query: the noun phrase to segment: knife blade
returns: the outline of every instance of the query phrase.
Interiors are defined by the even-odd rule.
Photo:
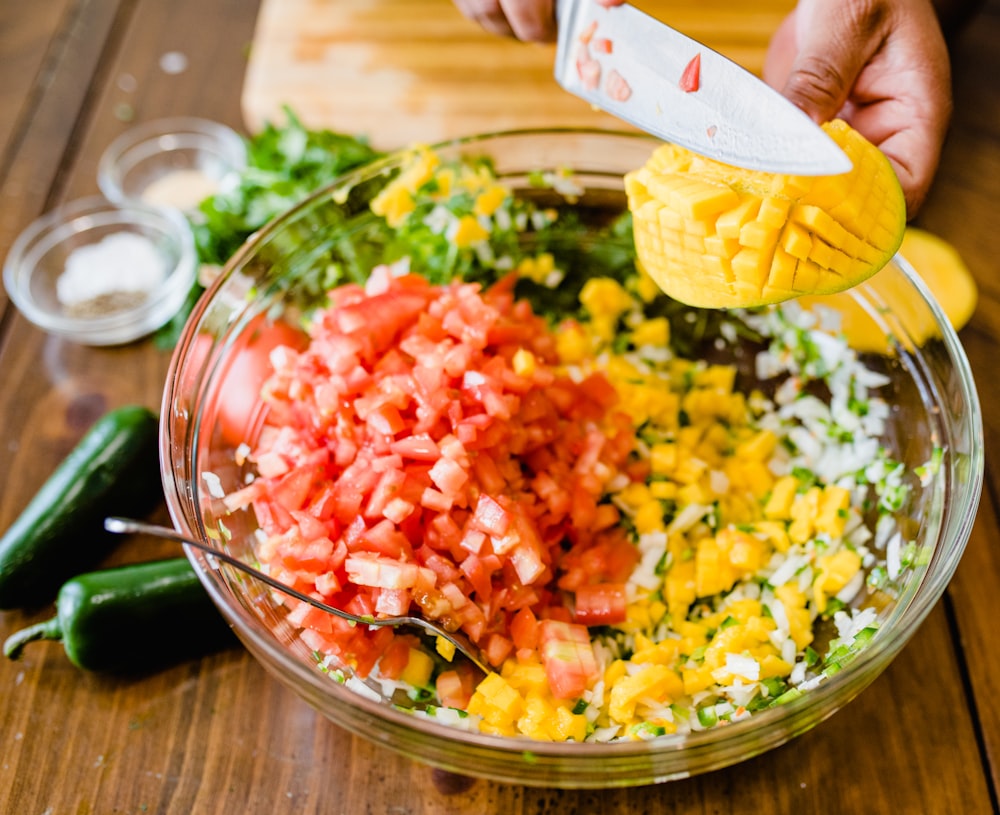
[[[799,175],[831,175],[850,171],[852,163],[837,144],[805,113],[749,71],[710,48],[626,3],[607,6],[594,0],[558,0],[558,39],[554,71],[557,82],[566,90],[605,111],[653,135],[718,161],[748,169]]]

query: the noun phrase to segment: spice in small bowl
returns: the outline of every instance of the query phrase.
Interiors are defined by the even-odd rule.
[[[111,345],[129,342],[156,330],[174,316],[182,305],[195,278],[197,263],[189,222],[177,211],[136,204],[118,205],[96,197],[74,201],[44,215],[29,226],[15,242],[4,264],[4,282],[12,301],[30,321],[47,331],[87,345]]]
[[[246,166],[246,148],[243,139],[233,130],[217,122],[193,117],[179,117],[151,121],[128,130],[112,142],[101,157],[98,169],[98,185],[109,200],[119,203],[138,201],[152,206],[171,207],[187,212],[193,211],[201,201],[237,181],[239,172]]]

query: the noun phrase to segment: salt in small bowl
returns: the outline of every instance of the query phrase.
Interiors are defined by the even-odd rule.
[[[12,301],[27,319],[46,332],[86,345],[99,346],[124,344],[151,333],[169,321],[181,308],[195,280],[197,261],[190,225],[179,211],[131,203],[118,205],[98,196],[72,201],[40,217],[18,236],[5,261],[2,280]]]

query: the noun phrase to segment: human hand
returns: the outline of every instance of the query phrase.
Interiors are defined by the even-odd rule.
[[[524,41],[547,42],[555,40],[557,35],[556,12],[556,4],[558,0],[454,0],[455,5],[464,16],[479,23],[485,30],[501,35],[512,36]],[[608,8],[623,4],[627,0],[594,0],[598,5]]]
[[[485,30],[499,35],[512,36],[524,41],[547,42],[555,40],[557,33],[555,10],[556,0],[454,0],[455,5],[464,16],[476,22]]]
[[[895,168],[904,192],[909,217],[915,215],[927,194],[936,170],[951,114],[950,66],[946,44],[931,0],[802,0],[773,36],[764,65],[764,78],[819,123],[839,116],[881,148]],[[453,0],[460,11],[488,31],[528,41],[551,41],[556,37],[555,0]],[[623,0],[594,0],[604,6],[620,5]]]
[[[772,38],[764,66],[764,78],[819,123],[839,116],[879,147],[892,163],[905,193],[908,217],[913,217],[923,202],[934,178],[952,109],[949,56],[931,0],[802,0]]]

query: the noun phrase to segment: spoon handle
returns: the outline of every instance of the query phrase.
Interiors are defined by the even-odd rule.
[[[435,636],[442,637],[486,673],[490,671],[477,654],[475,648],[461,633],[451,632],[424,618],[416,616],[374,617],[364,617],[350,613],[305,594],[228,553],[206,543],[183,535],[171,528],[122,517],[107,517],[104,522],[105,529],[113,533],[140,533],[173,540],[200,550],[212,557],[226,563],[277,590],[321,610],[357,624],[376,626],[413,626],[418,627]]]

